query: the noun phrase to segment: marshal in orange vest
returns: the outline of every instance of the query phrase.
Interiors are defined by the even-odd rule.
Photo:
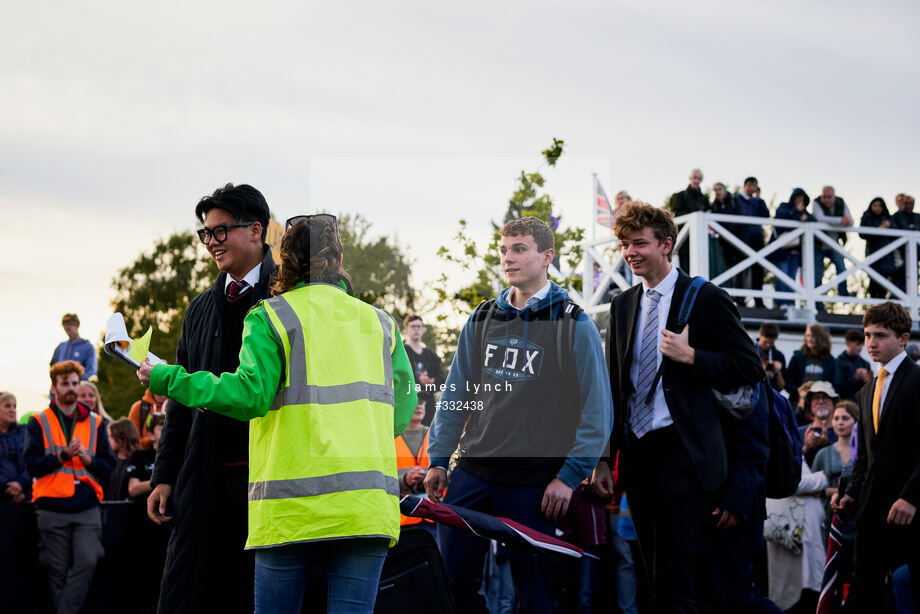
[[[402,435],[398,436],[395,440],[397,463],[397,470],[408,469],[417,466],[427,468],[429,463],[429,459],[427,451],[428,443],[428,433],[427,430],[421,444],[417,455],[413,455]],[[424,522],[431,523],[431,521],[425,519],[405,516],[400,514],[400,526],[410,526]]]
[[[76,481],[86,482],[92,486],[99,501],[103,501],[103,490],[92,474],[87,471],[80,458],[75,456],[66,461],[59,469],[33,481],[33,502],[42,497],[59,498],[68,498],[74,495]],[[43,411],[33,415],[30,419],[39,421],[42,431],[45,454],[52,454],[56,455],[67,447],[68,443],[55,411],[49,407]],[[97,434],[100,417],[88,411],[86,416],[82,418],[76,413],[72,436],[80,438],[81,442],[89,442],[85,446],[91,456],[96,456]],[[80,405],[76,411],[80,412]]]

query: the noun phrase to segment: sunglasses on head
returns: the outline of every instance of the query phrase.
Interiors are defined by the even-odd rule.
[[[337,231],[337,220],[335,215],[322,213],[324,214],[300,215],[289,218],[286,222],[285,227],[285,231],[287,231],[296,224],[303,222],[309,223],[312,220],[324,221],[332,224],[333,228]]]

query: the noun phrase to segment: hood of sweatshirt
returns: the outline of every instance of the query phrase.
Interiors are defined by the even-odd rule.
[[[496,299],[496,306],[500,309],[505,311],[520,312],[536,312],[557,303],[562,303],[569,299],[568,292],[554,282],[550,281],[550,287],[546,296],[535,304],[528,308],[523,310],[519,310],[511,304],[509,299],[512,287],[505,288],[501,291]]]
[[[804,204],[807,208],[810,202],[810,198],[803,188],[797,187],[792,192],[789,198],[788,203],[793,206],[794,206],[795,197],[801,194],[804,198]]]

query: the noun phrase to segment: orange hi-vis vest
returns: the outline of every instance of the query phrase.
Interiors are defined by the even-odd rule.
[[[429,463],[429,459],[427,451],[429,432],[426,432],[419,448],[418,455],[413,455],[402,435],[398,436],[395,440],[397,466],[397,470],[408,469],[417,466],[427,468]],[[408,526],[430,521],[422,518],[410,517],[400,514],[400,526]]]
[[[68,498],[74,495],[78,480],[92,485],[99,502],[103,501],[103,489],[93,476],[88,472],[79,457],[74,456],[55,471],[35,480],[32,487],[32,502],[42,497],[59,498]],[[32,420],[38,420],[41,426],[45,455],[56,454],[66,449],[68,442],[55,411],[50,407],[32,416]],[[95,456],[97,443],[97,434],[100,418],[90,411],[88,416],[81,420],[75,420],[72,437],[78,437],[91,456]]]

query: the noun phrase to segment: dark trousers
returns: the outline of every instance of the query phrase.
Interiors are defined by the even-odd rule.
[[[39,561],[47,569],[51,595],[57,614],[78,614],[86,598],[97,562],[104,554],[102,543],[102,517],[101,508],[97,506],[80,512],[62,512],[40,509],[36,510],[38,531],[40,536]]]
[[[207,505],[195,503],[194,510],[185,517],[177,510],[173,521],[174,525],[169,538],[166,566],[161,583],[158,614],[170,614],[177,611],[211,611],[223,614],[250,614],[254,607],[254,553],[244,549],[248,531],[247,525],[248,467],[217,465],[209,475]],[[189,590],[180,592],[176,587],[184,584]]]
[[[208,517],[208,554],[209,564],[206,568],[207,576],[201,580],[207,586],[211,607],[220,612],[252,612],[254,605],[254,552],[244,550],[248,532],[247,518],[248,512],[248,466],[231,467],[218,465],[215,469],[210,511]]]
[[[476,478],[458,467],[453,471],[445,502],[490,514],[509,518],[540,532],[553,535],[555,525],[541,513],[540,507],[545,487],[527,486],[517,487],[501,486]],[[485,556],[490,541],[444,525],[438,525],[438,541],[446,568],[454,584],[454,594],[458,612],[469,613],[488,613],[484,597],[479,593]],[[552,612],[551,594],[553,561],[545,555],[510,547],[508,551],[517,604],[516,613],[539,614]]]
[[[758,553],[757,549],[744,548],[732,550],[716,550],[709,553],[703,558],[701,569],[704,573],[702,592],[710,606],[709,613],[714,614],[782,614],[782,610],[766,597],[755,584],[754,556]]]
[[[920,529],[920,521],[916,517],[910,527],[897,527],[886,524],[887,511],[880,508],[871,514],[868,509],[862,513],[867,518],[858,520],[855,546],[853,576],[847,606],[849,612],[871,612],[877,610],[879,604],[884,602],[884,582],[887,574],[906,562],[910,571],[912,590],[916,602],[920,603]]]
[[[694,575],[698,567],[702,550],[703,529],[710,511],[706,494],[703,490],[691,460],[674,426],[649,432],[639,441],[630,435],[630,445],[620,454],[620,470],[626,481],[627,496],[643,559],[651,585],[653,613],[673,613],[696,612],[700,609]]]

